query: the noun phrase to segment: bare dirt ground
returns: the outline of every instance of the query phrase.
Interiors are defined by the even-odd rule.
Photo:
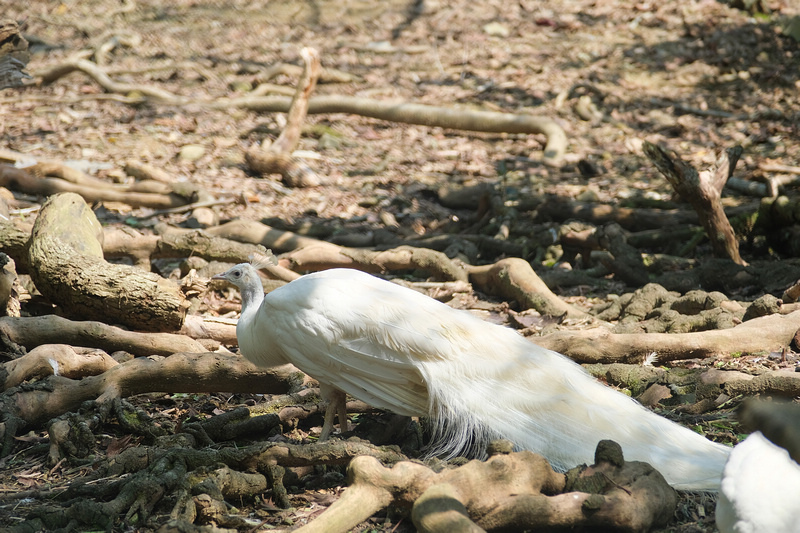
[[[266,220],[275,227],[298,230],[311,223],[322,238],[353,245],[381,230],[406,239],[482,223],[488,236],[497,233],[497,220],[481,220],[473,208],[445,207],[436,196],[441,186],[501,182],[509,202],[549,192],[574,200],[619,206],[674,207],[671,186],[641,152],[643,140],[663,144],[700,169],[712,165],[719,150],[738,144],[745,149],[736,176],[752,179],[764,176],[763,164],[797,165],[800,160],[800,45],[780,32],[779,17],[800,14],[793,1],[774,2],[775,16],[756,17],[716,0],[666,2],[593,0],[500,2],[440,1],[139,1],[129,4],[103,0],[52,2],[33,0],[5,3],[3,16],[25,22],[33,55],[27,70],[33,73],[116,39],[103,68],[117,81],[161,88],[198,101],[242,96],[264,81],[293,89],[298,73],[282,71],[267,79],[265,72],[277,64],[299,65],[301,47],[313,47],[320,51],[323,67],[351,76],[342,82],[324,75],[314,94],[336,94],[546,116],[556,120],[568,137],[567,153],[557,166],[542,163],[544,136],[466,132],[386,122],[347,114],[309,115],[299,148],[317,154],[309,163],[327,182],[319,187],[289,188],[277,180],[253,175],[244,167],[244,149],[282,131],[284,115],[236,109],[215,110],[196,102],[185,105],[134,104],[103,98],[103,88],[81,73],[73,73],[45,86],[0,90],[0,146],[41,159],[69,160],[109,182],[127,179],[120,170],[129,159],[154,164],[179,181],[189,182],[231,202],[214,208],[221,219]],[[16,455],[0,475],[3,494],[61,484],[82,472],[81,468],[48,470],[46,452],[30,453],[45,433],[36,431],[21,439]],[[207,416],[253,399],[246,395],[155,395],[139,398],[140,406],[153,413],[164,409],[175,421]],[[314,516],[336,496],[341,477],[328,473],[317,489],[296,489],[290,512],[263,505],[256,513],[268,525],[285,526]],[[97,212],[103,224],[128,224],[146,232],[157,222],[186,223],[185,213],[146,218],[153,210],[106,202]],[[612,294],[638,289],[608,278],[596,286],[550,287],[571,303],[587,309]],[[685,499],[673,531],[713,531],[713,504],[701,497]],[[412,531],[411,523],[383,515],[362,526],[361,531]],[[728,410],[720,410],[721,423],[704,429],[729,443],[738,438]],[[689,363],[741,368],[775,366],[761,357]],[[30,509],[24,502],[0,510],[0,525],[11,526]],[[98,453],[118,452],[124,431],[98,440]],[[742,248],[746,258],[787,258],[755,246]],[[42,198],[16,193],[13,208],[40,205]],[[538,250],[536,268],[555,263],[554,250]],[[695,258],[708,257],[709,247],[702,243],[689,254]],[[727,205],[747,202],[747,198],[730,193]],[[751,299],[761,294],[745,291],[727,296]],[[119,524],[119,530],[152,530]],[[36,213],[15,215],[34,220]]]

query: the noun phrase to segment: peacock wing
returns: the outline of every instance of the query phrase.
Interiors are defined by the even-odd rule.
[[[436,323],[440,304],[420,294],[356,271],[348,270],[334,270],[302,277],[283,288],[269,294],[265,299],[259,317],[272,333],[272,341],[293,364],[319,381],[333,386],[377,407],[412,416],[426,415],[429,411],[429,392],[420,370],[421,365],[432,358],[449,357],[453,350],[441,328]]]

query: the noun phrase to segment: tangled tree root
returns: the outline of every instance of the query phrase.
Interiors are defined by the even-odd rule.
[[[581,466],[566,475],[554,472],[545,458],[531,452],[499,453],[484,461],[473,460],[458,468],[437,473],[420,464],[402,461],[388,470],[373,457],[358,457],[352,460],[348,469],[349,486],[341,498],[316,520],[299,529],[298,533],[343,533],[390,504],[411,509],[411,517],[419,531],[429,533],[460,531],[477,532],[488,530],[518,531],[541,528],[566,527],[603,527],[621,531],[644,531],[669,521],[677,503],[676,493],[656,470],[646,463],[624,462],[620,446],[610,441],[600,441],[592,467]]]
[[[33,491],[14,496],[21,498],[49,497],[55,504],[39,507],[27,521],[16,526],[13,531],[53,530],[73,525],[111,529],[119,517],[127,525],[145,525],[155,511],[167,507],[166,512],[171,519],[190,523],[208,516],[212,502],[218,502],[225,509],[224,498],[234,501],[271,491],[274,501],[288,505],[282,481],[286,468],[319,465],[345,465],[357,456],[373,456],[380,462],[392,463],[406,458],[390,447],[376,447],[357,439],[300,445],[281,443],[266,443],[239,448],[234,447],[194,449],[186,448],[187,442],[171,437],[173,447],[165,448],[139,446],[130,448],[100,465],[89,475],[54,493]],[[168,494],[178,495],[167,502],[162,498]]]

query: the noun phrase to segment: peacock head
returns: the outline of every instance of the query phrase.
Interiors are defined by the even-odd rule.
[[[222,273],[212,276],[211,280],[219,280],[226,281],[240,288],[246,285],[249,280],[254,279],[257,275],[254,268],[249,263],[241,263]]]

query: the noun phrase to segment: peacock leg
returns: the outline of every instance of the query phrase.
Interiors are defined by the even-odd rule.
[[[319,439],[321,441],[327,440],[332,432],[335,417],[338,412],[340,425],[340,431],[344,432],[348,430],[347,422],[346,399],[345,393],[326,384],[320,384],[320,393],[323,400],[327,402],[322,430]]]

